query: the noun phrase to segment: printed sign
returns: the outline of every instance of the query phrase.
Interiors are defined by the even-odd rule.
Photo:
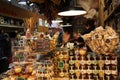
[[[50,43],[49,39],[38,39],[36,42],[37,47],[35,48],[37,48],[36,51],[39,52],[48,52],[50,49]]]

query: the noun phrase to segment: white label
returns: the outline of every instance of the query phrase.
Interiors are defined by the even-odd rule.
[[[83,66],[86,62],[83,60],[81,60],[80,64],[81,63]]]
[[[105,70],[105,74],[111,75],[109,74],[111,74],[111,70]]]
[[[112,74],[115,75],[117,75],[117,71],[116,70],[112,70]]]
[[[92,73],[92,70],[87,70],[87,73],[90,74]]]
[[[111,64],[117,65],[117,60],[111,60]]]
[[[87,73],[86,72],[87,70],[81,70],[81,74]]]
[[[105,64],[108,64],[106,65],[110,64],[110,60],[105,60]]]

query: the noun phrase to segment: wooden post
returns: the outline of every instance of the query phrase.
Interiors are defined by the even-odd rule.
[[[104,0],[99,0],[99,24],[100,26],[104,26]]]

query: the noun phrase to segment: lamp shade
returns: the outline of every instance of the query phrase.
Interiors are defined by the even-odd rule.
[[[28,4],[25,2],[28,0],[21,0],[17,3],[19,4],[24,5]]]
[[[7,0],[10,2],[12,0]]]
[[[73,7],[75,8],[70,8],[67,10],[62,11],[58,13],[58,15],[63,16],[75,16],[82,15],[88,13],[81,7]]]

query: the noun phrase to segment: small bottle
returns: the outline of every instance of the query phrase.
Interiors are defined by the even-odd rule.
[[[117,62],[117,55],[111,55],[111,75],[113,76],[113,80],[117,80],[118,73]]]

